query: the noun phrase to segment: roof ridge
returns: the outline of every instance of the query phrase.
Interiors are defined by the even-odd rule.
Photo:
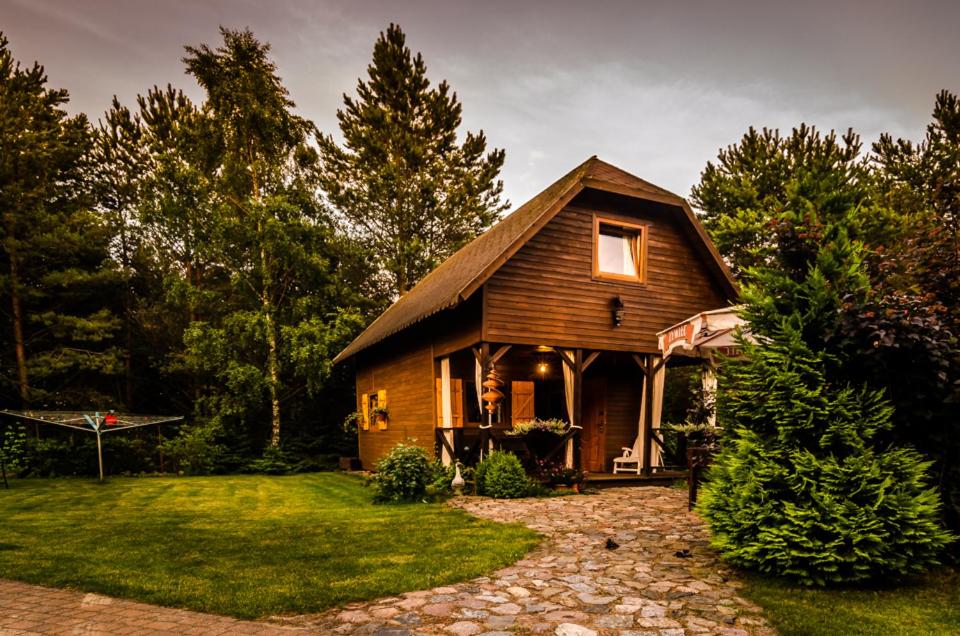
[[[687,204],[683,198],[592,155],[449,256],[409,290],[398,298],[333,359],[335,364],[440,311],[455,306],[470,297],[529,237],[529,233],[538,225],[549,221],[564,201],[590,185],[588,181],[605,184],[639,198],[648,193],[652,199],[683,207]],[[710,242],[704,233],[698,232],[702,240]],[[714,249],[710,255],[719,258]]]

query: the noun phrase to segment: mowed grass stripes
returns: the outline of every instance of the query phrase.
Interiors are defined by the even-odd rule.
[[[460,581],[485,574],[515,561],[537,544],[537,534],[523,527],[480,520],[440,504],[374,506],[360,479],[340,474],[322,473],[281,477],[241,476],[162,478],[114,478],[102,485],[88,480],[13,480],[9,491],[0,491],[0,577],[135,599],[146,602],[248,618],[280,614],[317,612],[339,604]]]

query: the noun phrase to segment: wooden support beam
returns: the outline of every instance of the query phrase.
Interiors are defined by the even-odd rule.
[[[647,371],[647,361],[638,354],[632,354],[632,357],[639,367],[644,376],[649,377]]]
[[[439,428],[435,429],[436,433],[436,438],[440,443],[441,448],[444,448],[452,459],[455,462],[455,453],[454,448],[450,444],[445,434],[445,430],[450,430],[448,429],[443,429]]]
[[[558,348],[553,348],[553,351],[557,353],[563,362],[568,366],[572,368],[575,366],[575,361],[568,355],[566,351]]]
[[[512,345],[504,345],[499,348],[490,358],[490,364],[494,365],[511,349]]]
[[[543,460],[548,460],[565,448],[569,440],[577,433],[578,429],[571,429],[566,432],[550,450],[544,455]]]
[[[595,361],[600,354],[600,351],[594,351],[588,355],[586,359],[584,360],[582,370],[586,371],[589,366]]]

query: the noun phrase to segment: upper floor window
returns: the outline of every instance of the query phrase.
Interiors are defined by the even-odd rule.
[[[597,216],[594,219],[594,256],[593,273],[595,277],[634,282],[645,282],[645,258],[646,230],[645,226],[608,218]]]

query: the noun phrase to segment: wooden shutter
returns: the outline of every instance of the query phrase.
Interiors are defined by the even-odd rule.
[[[513,381],[511,385],[511,409],[512,423],[515,425],[520,422],[535,419],[534,398],[534,382],[530,381]]]
[[[443,427],[442,389],[442,378],[435,378],[435,385],[436,389],[435,391],[436,413],[436,425],[439,429]]]
[[[450,382],[451,392],[451,409],[452,419],[451,426],[457,428],[462,428],[464,423],[463,410],[463,381],[459,378],[451,378]],[[442,378],[436,378],[435,383],[436,389],[435,394],[436,396],[437,428],[443,428],[442,387]]]
[[[377,391],[377,403],[378,407],[383,408],[387,408],[387,393],[385,389],[382,389]],[[386,430],[388,427],[388,419],[378,419],[378,430]]]
[[[369,430],[370,424],[369,401],[367,392],[360,395],[361,403],[362,425],[362,430]]]
[[[462,428],[464,424],[463,409],[463,383],[461,378],[451,378],[451,396],[452,426],[458,428]]]

